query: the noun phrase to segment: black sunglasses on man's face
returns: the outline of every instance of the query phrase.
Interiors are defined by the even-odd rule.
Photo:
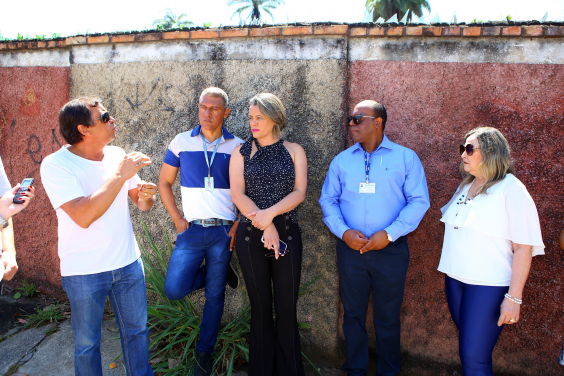
[[[100,118],[98,119],[94,119],[94,121],[102,120],[102,122],[107,123],[109,122],[111,117],[109,113],[109,112],[105,111],[107,112],[102,113]]]
[[[366,117],[367,118],[371,118],[375,119],[378,117],[367,116],[360,114],[356,114],[358,115],[350,115],[347,117],[349,125],[351,121],[356,125],[360,124],[362,122],[362,118]]]

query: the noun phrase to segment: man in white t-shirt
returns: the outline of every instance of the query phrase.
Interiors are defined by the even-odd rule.
[[[109,295],[120,331],[124,360],[128,375],[154,375],[148,360],[147,300],[143,267],[138,246],[134,238],[127,196],[143,211],[149,210],[155,202],[156,184],[141,181],[136,173],[143,167],[151,163],[148,157],[139,152],[125,153],[121,148],[107,145],[115,138],[116,129],[115,120],[96,98],[79,98],[66,104],[59,113],[59,131],[68,144],[45,158],[41,166],[41,176],[44,187],[58,217],[59,255],[61,262],[62,283],[71,303],[71,322],[75,340],[74,362],[76,375],[102,375],[102,369],[100,348],[101,328],[105,300]]]

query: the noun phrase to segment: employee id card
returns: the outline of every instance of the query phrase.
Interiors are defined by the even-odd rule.
[[[361,182],[359,186],[359,193],[362,194],[368,194],[375,193],[376,183]]]
[[[214,189],[214,177],[206,177],[204,178],[204,182],[205,190],[208,191],[213,191]]]

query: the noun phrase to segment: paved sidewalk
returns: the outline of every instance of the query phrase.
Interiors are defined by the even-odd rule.
[[[0,374],[13,373],[13,375],[24,374],[31,376],[74,376],[73,353],[74,339],[69,319],[58,324],[54,323],[39,327],[19,331],[0,343]],[[125,367],[121,359],[115,360],[122,354],[117,325],[114,320],[104,320],[103,325],[101,349],[102,353],[103,376],[122,376],[126,375]],[[118,367],[113,370],[109,367],[110,363],[115,363]]]

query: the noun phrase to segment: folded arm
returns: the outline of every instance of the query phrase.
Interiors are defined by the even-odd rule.
[[[338,163],[335,158],[330,166],[323,185],[319,202],[321,206],[323,214],[323,220],[333,234],[342,239],[345,232],[351,228],[346,224],[339,204],[339,200],[342,193],[340,180],[338,170]]]
[[[73,221],[83,228],[87,228],[107,211],[112,204],[125,183],[131,178],[144,166],[150,164],[149,158],[141,153],[135,152],[126,155],[120,164],[117,170],[104,184],[104,185],[88,197],[79,197],[69,201],[60,206],[62,210],[70,216]]]
[[[406,162],[407,167],[406,176],[403,189],[404,196],[406,200],[406,206],[400,212],[397,218],[388,226],[383,230],[391,236],[394,242],[400,237],[408,234],[416,229],[423,218],[430,205],[429,195],[424,170],[419,158],[413,153],[411,160]]]
[[[234,149],[231,156],[229,170],[230,184],[230,188],[233,202],[242,214],[246,216],[250,213],[259,211],[260,210],[256,204],[245,194],[245,182],[243,173],[244,171],[244,158],[240,152],[240,145],[238,147]]]

